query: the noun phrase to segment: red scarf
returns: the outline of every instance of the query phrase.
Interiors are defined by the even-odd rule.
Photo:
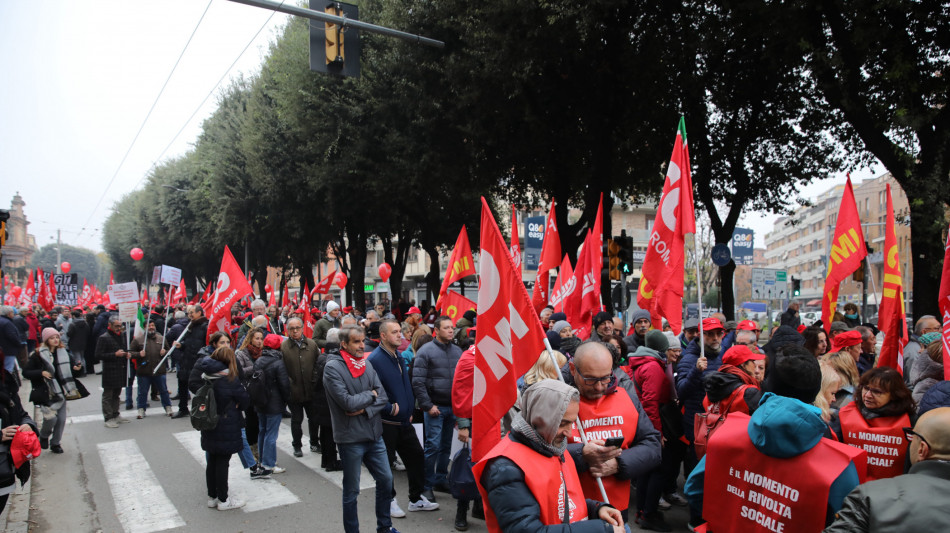
[[[356,358],[346,351],[341,349],[341,355],[352,376],[355,378],[362,376],[365,371],[367,363],[367,359],[363,357]]]

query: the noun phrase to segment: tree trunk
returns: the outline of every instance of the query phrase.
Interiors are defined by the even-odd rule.
[[[913,273],[912,289],[913,293],[913,313],[914,321],[925,315],[939,316],[938,296],[941,280],[941,268],[945,251],[944,244],[946,219],[938,214],[944,213],[946,205],[934,198],[913,198],[908,194],[911,222],[911,242]],[[905,291],[909,288],[904,286]]]
[[[437,248],[433,245],[425,245],[424,249],[428,255],[430,260],[430,266],[428,274],[426,275],[427,291],[427,295],[430,305],[434,305],[438,296],[441,285],[440,275],[441,267],[440,269],[439,254]]]
[[[348,299],[352,306],[365,312],[365,292],[364,288],[365,274],[365,270],[367,255],[367,241],[365,235],[360,231],[356,231],[352,229],[348,229],[348,240],[349,244],[348,251],[350,270],[348,277],[347,289]]]
[[[734,261],[730,259],[729,263],[719,268],[720,284],[720,290],[719,292],[722,304],[722,311],[725,315],[727,320],[735,320],[734,274],[736,269],[736,265]]]

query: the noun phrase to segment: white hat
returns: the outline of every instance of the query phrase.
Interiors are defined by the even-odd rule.
[[[327,303],[326,308],[326,312],[329,313],[333,311],[337,310],[340,308],[339,304],[334,301],[331,301]]]
[[[670,331],[667,331],[663,333],[666,335],[669,345],[668,349],[673,348],[681,348],[680,341],[674,333]]]

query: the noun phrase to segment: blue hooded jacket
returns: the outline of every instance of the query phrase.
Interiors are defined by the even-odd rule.
[[[811,449],[819,443],[827,427],[821,416],[821,409],[798,400],[766,392],[761,398],[758,409],[751,415],[748,428],[749,437],[758,451],[770,457],[779,458],[788,458],[797,456]],[[841,507],[846,496],[859,484],[859,480],[856,467],[852,462],[831,485],[828,498],[828,517],[832,519]],[[693,470],[686,482],[684,492],[693,511],[698,515],[702,512],[706,457],[704,456]]]

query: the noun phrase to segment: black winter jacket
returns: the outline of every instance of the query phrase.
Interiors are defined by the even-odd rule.
[[[18,393],[19,388],[15,378],[8,372],[0,367],[0,425],[4,426],[28,424],[32,428],[34,433],[39,433],[36,424],[22,406]],[[10,442],[0,443],[0,488],[5,488],[14,484],[18,477],[23,485],[30,478],[30,461],[24,462],[19,469],[14,470],[14,464],[9,449]]]
[[[328,349],[327,353],[318,355],[317,359],[314,364],[312,381],[311,385],[312,389],[312,394],[311,396],[315,412],[315,419],[319,425],[330,426],[332,423],[330,408],[323,381],[323,376],[328,356],[332,354],[340,355],[339,345],[335,343],[328,343]]]
[[[120,350],[127,351],[125,336],[116,335],[109,329],[98,338],[96,349],[96,359],[102,363],[102,376],[101,387],[106,388],[122,388],[128,386],[129,361],[124,357],[117,357],[116,353]]]
[[[254,371],[263,370],[268,392],[268,403],[265,409],[255,408],[260,415],[271,415],[282,414],[287,404],[290,400],[290,384],[286,368],[283,361],[283,356],[280,351],[269,348],[263,348],[261,356],[254,362]]]
[[[428,411],[433,405],[442,406],[451,406],[451,394],[455,368],[462,353],[461,347],[451,343],[445,344],[435,338],[434,340],[420,346],[413,361],[412,384],[414,394],[420,408],[424,411]]]
[[[243,440],[241,436],[241,429],[245,426],[242,411],[248,408],[250,401],[247,393],[237,377],[230,381],[227,376],[216,376],[217,373],[227,368],[225,364],[209,357],[204,357],[193,366],[206,376],[213,376],[213,387],[217,409],[219,417],[217,426],[213,430],[201,431],[201,448],[205,451],[217,454],[227,454],[239,452],[243,447]],[[205,383],[199,373],[198,383],[189,382],[189,387],[196,391]]]
[[[181,342],[181,370],[189,374],[199,357],[198,353],[206,344],[208,324],[208,319],[204,316],[192,321],[190,329],[188,333]]]
[[[382,414],[383,423],[398,425],[410,426],[410,420],[415,404],[413,391],[408,374],[408,368],[403,364],[404,360],[398,355],[391,355],[384,347],[379,346],[370,354],[368,358],[380,379],[389,400],[388,410],[384,410]],[[393,415],[393,404],[398,404],[398,415]]]
[[[706,351],[707,367],[705,371],[700,371],[695,367],[700,355],[700,347],[701,337],[696,336],[682,353],[682,357],[676,368],[676,383],[677,395],[683,407],[684,436],[691,442],[694,438],[693,432],[695,413],[703,412],[702,401],[706,394],[703,378],[717,372],[722,363],[721,352],[714,354]]]
[[[82,353],[86,350],[91,330],[88,323],[82,319],[77,319],[71,321],[67,329],[68,341],[68,346],[70,351],[76,353]]]

